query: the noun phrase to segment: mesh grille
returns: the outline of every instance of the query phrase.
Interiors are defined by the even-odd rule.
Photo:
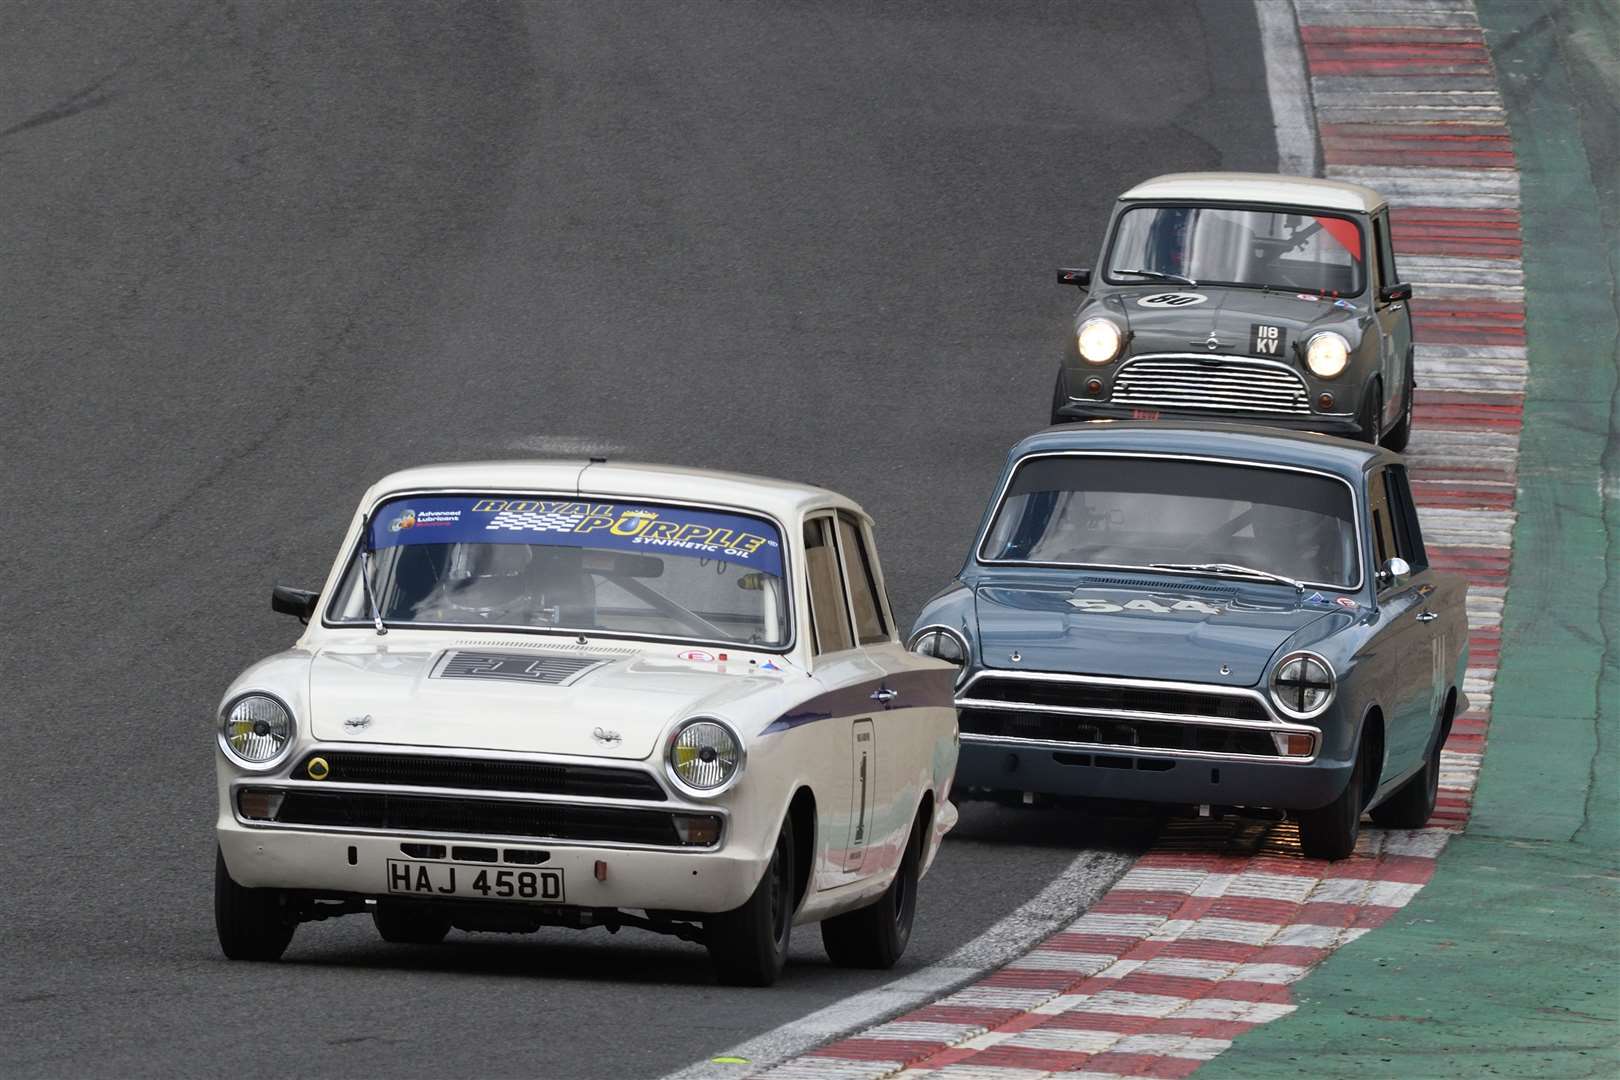
[[[959,710],[959,728],[964,735],[978,735],[1171,751],[1190,751],[1270,757],[1279,756],[1270,735],[1262,731],[1166,721],[1118,720],[1030,711],[1009,711],[966,708]]]
[[[1251,697],[1186,691],[1033,679],[995,677],[980,679],[964,692],[964,697],[1019,704],[1167,714],[1269,722],[1270,718],[1260,703]]]
[[[460,758],[390,753],[324,751],[309,755],[292,774],[295,779],[305,779],[310,758],[324,757],[330,771],[325,779],[335,783],[392,785],[507,791],[536,794],[664,801],[666,793],[652,776],[641,770],[486,759]]]
[[[1212,364],[1193,359],[1161,357],[1135,360],[1123,366],[1115,378],[1111,400],[1119,404],[1160,408],[1258,412],[1310,416],[1310,396],[1301,376],[1282,367],[1228,358]]]
[[[300,789],[287,791],[275,819],[282,824],[458,834],[473,836],[508,836],[564,841],[630,843],[651,846],[683,846],[670,813],[654,810],[364,792],[325,792]]]

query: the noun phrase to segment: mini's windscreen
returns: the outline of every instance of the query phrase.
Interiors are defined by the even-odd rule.
[[[789,623],[781,540],[775,525],[753,516],[640,502],[606,502],[559,498],[468,495],[400,498],[378,506],[363,541],[372,553],[371,587],[384,622],[394,626],[466,625],[616,633],[777,647],[787,644]],[[371,622],[357,553],[346,573],[330,618],[339,622]]]
[[[1267,468],[1165,459],[1082,456],[1036,458],[1018,466],[979,553],[984,560],[1055,564],[1147,567],[1153,564],[1231,563],[1316,584],[1351,588],[1359,581],[1355,520],[1350,488],[1341,481],[1321,476]]]
[[[1364,290],[1362,229],[1353,221],[1344,217],[1211,207],[1175,206],[1134,208],[1120,216],[1108,262],[1107,280],[1117,284],[1162,282],[1161,275],[1191,279],[1201,285],[1232,285],[1355,297]]]

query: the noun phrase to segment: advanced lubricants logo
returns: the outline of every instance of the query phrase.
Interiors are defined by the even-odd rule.
[[[587,536],[600,532],[642,546],[680,549],[744,559],[772,543],[769,538],[730,527],[666,516],[656,511],[602,504],[521,499],[479,499],[470,512],[491,514],[486,531],[557,532]]]

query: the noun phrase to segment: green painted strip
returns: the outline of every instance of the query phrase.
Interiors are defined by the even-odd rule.
[[[1518,520],[1489,740],[1471,822],[1441,857],[1434,880],[1389,924],[1336,953],[1293,989],[1298,1012],[1249,1033],[1199,1073],[1199,1077],[1620,1076],[1620,541],[1620,57],[1620,12],[1607,0],[1479,0],[1478,9],[1501,81],[1520,164],[1531,363],[1519,468]]]

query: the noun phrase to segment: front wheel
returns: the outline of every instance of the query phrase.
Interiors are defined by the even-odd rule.
[[[1365,394],[1361,412],[1358,419],[1360,429],[1356,440],[1373,445],[1379,445],[1383,412],[1383,394],[1381,382],[1374,382],[1372,388]]]
[[[791,816],[784,821],[764,875],[750,898],[740,907],[704,920],[706,945],[721,983],[734,986],[769,986],[775,982],[785,965],[791,932],[795,892],[794,845]]]
[[[908,944],[914,920],[923,838],[923,821],[920,816],[912,829],[901,863],[890,886],[877,901],[861,909],[824,920],[820,926],[824,947],[833,964],[844,968],[886,969],[892,967],[902,956]]]
[[[279,959],[289,944],[297,926],[283,905],[283,895],[280,890],[239,886],[230,876],[221,851],[216,847],[215,888],[214,904],[217,936],[224,955],[230,960],[273,961]]]
[[[1412,428],[1415,391],[1415,377],[1412,372],[1412,363],[1409,357],[1408,366],[1408,375],[1401,418],[1397,422],[1383,438],[1383,446],[1397,453],[1404,452],[1409,442]]]
[[[1069,400],[1066,385],[1065,373],[1063,368],[1060,364],[1057,375],[1054,389],[1051,413],[1051,422],[1053,426],[1070,422],[1069,418],[1060,415],[1059,411]]]
[[[1296,812],[1302,852],[1309,858],[1339,861],[1353,853],[1358,838],[1362,808],[1366,753],[1364,744],[1357,752],[1355,764],[1343,791],[1334,801],[1317,810]]]

